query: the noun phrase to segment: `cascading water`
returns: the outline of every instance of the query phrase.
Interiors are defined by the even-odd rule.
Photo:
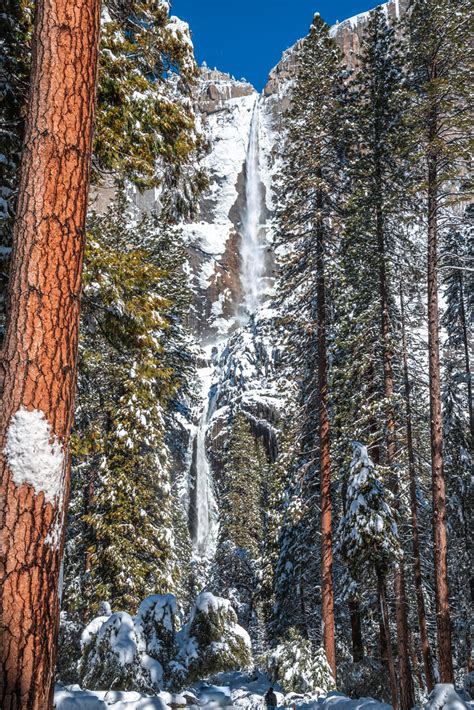
[[[264,290],[264,281],[266,273],[265,252],[266,245],[262,220],[264,213],[264,204],[260,171],[259,148],[260,113],[260,103],[257,98],[253,112],[251,124],[246,164],[245,205],[242,223],[242,234],[240,251],[241,261],[242,308],[245,319],[256,312],[260,304]]]
[[[243,326],[258,309],[265,294],[267,271],[265,252],[266,245],[265,234],[265,226],[261,223],[265,213],[264,198],[260,170],[259,147],[260,119],[260,105],[258,97],[254,107],[251,122],[245,169],[246,176],[244,209],[242,215],[241,244],[240,248],[242,296],[238,321]],[[201,560],[211,560],[215,551],[218,531],[217,508],[213,490],[212,474],[206,451],[206,434],[214,405],[212,391],[210,387],[213,367],[202,369],[204,407],[194,441],[192,466],[194,483],[191,511],[191,530],[195,557]]]
[[[210,478],[210,466],[207,457],[205,440],[208,421],[208,410],[205,408],[200,420],[196,437],[196,512],[197,516],[196,525],[196,548],[197,552],[200,557],[207,557],[209,538],[209,534],[210,522],[209,518],[211,481]]]
[[[193,447],[192,467],[194,474],[193,506],[192,507],[193,517],[191,529],[194,553],[196,557],[202,560],[208,560],[212,558],[216,547],[218,527],[216,502],[214,496],[211,470],[206,450],[206,435],[209,422],[214,406],[214,399],[211,385],[213,366],[204,368],[200,372],[202,383],[202,395],[205,405],[199,421]],[[211,353],[207,352],[208,357],[211,358]]]

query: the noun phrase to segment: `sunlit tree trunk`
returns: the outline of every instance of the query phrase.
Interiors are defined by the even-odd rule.
[[[321,216],[316,226],[316,279],[318,362],[319,441],[320,459],[320,494],[321,516],[321,584],[322,606],[323,640],[326,657],[336,680],[336,662],[333,579],[332,520],[330,440],[330,427],[328,407],[328,379],[326,321],[327,323],[326,302],[324,226]],[[318,215],[321,215],[323,207],[322,191],[318,189],[317,200]],[[320,168],[317,175],[318,180],[322,180]]]
[[[436,603],[437,634],[440,680],[444,683],[454,683],[454,678],[451,647],[451,620],[450,615],[447,558],[446,490],[443,461],[443,444],[440,371],[439,331],[438,274],[438,157],[434,146],[439,133],[437,110],[433,106],[429,118],[429,149],[427,158],[428,234],[427,278],[428,288],[428,342],[431,448],[433,515],[434,568]]]
[[[36,7],[31,83],[14,236],[7,330],[1,359],[3,384],[0,433],[2,486],[5,494],[1,505],[3,576],[1,590],[1,674],[0,703],[2,710],[46,710],[51,707],[59,614],[58,592],[66,506],[69,488],[69,438],[73,415],[81,278],[94,112],[100,9],[99,0],[39,0]]]

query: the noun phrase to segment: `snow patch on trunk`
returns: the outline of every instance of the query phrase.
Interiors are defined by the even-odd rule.
[[[36,495],[43,491],[45,501],[54,504],[58,502],[62,493],[64,466],[64,454],[62,444],[53,433],[50,425],[42,411],[38,410],[31,411],[22,406],[12,417],[8,428],[4,453],[14,482],[18,487],[25,483],[32,486]]]

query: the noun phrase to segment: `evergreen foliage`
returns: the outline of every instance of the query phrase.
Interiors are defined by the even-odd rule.
[[[197,598],[188,623],[183,630],[182,643],[185,661],[188,672],[188,680],[193,681],[224,671],[249,668],[252,660],[250,639],[246,631],[237,624],[237,615],[228,601],[208,593],[202,593]]]
[[[152,593],[165,593],[179,589],[181,571],[174,540],[174,520],[178,514],[172,492],[165,436],[165,419],[177,391],[186,381],[190,358],[183,329],[183,321],[187,302],[185,278],[182,272],[183,253],[178,234],[154,223],[151,217],[133,217],[124,193],[120,193],[105,215],[92,215],[89,222],[89,239],[86,255],[79,368],[79,406],[76,419],[76,438],[72,512],[68,549],[76,561],[78,545],[86,558],[66,568],[67,608],[96,610],[99,600],[104,599],[133,612],[142,597]]]
[[[266,662],[269,676],[273,683],[278,683],[288,692],[293,692],[301,694],[310,693],[327,693],[336,687],[323,648],[319,648],[315,651],[310,641],[302,637],[296,629],[289,629],[285,639],[273,650],[269,652]]]
[[[443,403],[445,451],[445,466],[449,492],[448,509],[448,520],[450,536],[450,584],[458,602],[453,610],[453,624],[459,641],[454,652],[461,667],[467,661],[469,666],[471,639],[470,624],[471,590],[474,584],[472,577],[473,562],[469,534],[474,522],[472,479],[472,457],[474,434],[471,367],[473,338],[474,279],[470,267],[473,251],[473,240],[472,209],[468,208],[448,233],[443,248],[443,283],[446,306],[443,316],[443,324],[447,335],[444,349],[445,371],[443,394]]]
[[[6,303],[7,276],[11,245],[11,235],[17,190],[17,173],[20,159],[23,136],[23,119],[27,97],[29,62],[28,50],[32,27],[32,10],[30,1],[7,0],[2,8],[0,15],[0,183],[0,338],[3,338]]]
[[[289,343],[297,370],[296,378],[301,381],[299,408],[300,423],[298,428],[299,450],[291,467],[290,478],[295,484],[281,533],[280,552],[277,569],[277,626],[294,625],[304,633],[309,629],[317,637],[320,597],[318,588],[320,571],[318,508],[319,504],[319,478],[317,448],[318,415],[317,344],[318,278],[322,280],[333,250],[337,212],[337,197],[340,191],[341,139],[344,127],[341,122],[343,98],[341,61],[339,51],[329,32],[329,27],[316,14],[309,33],[302,41],[297,53],[297,76],[290,95],[290,108],[285,117],[285,159],[278,177],[276,220],[276,246],[280,269],[279,294],[286,313],[294,318],[292,337]],[[322,306],[328,319],[330,308]]]
[[[196,157],[200,139],[195,128],[195,120],[190,97],[197,73],[189,31],[185,23],[169,16],[168,3],[137,0],[126,2],[120,1],[107,3],[103,16],[98,101],[94,151],[95,182],[100,182],[102,173],[109,173],[116,178],[129,180],[140,189],[157,186],[163,182],[174,188],[173,199],[177,199],[183,166]],[[200,177],[189,182],[184,188],[190,198],[199,192]],[[187,202],[183,194],[179,205],[182,210]]]
[[[395,517],[391,505],[390,495],[384,486],[364,446],[356,442],[353,445],[353,457],[350,468],[347,490],[347,512],[341,521],[338,538],[341,555],[355,578],[375,572],[376,578],[385,578],[392,565],[400,558],[400,545]]]

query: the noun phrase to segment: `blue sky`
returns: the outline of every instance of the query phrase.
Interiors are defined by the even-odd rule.
[[[246,77],[259,91],[263,88],[270,70],[278,61],[283,51],[306,33],[315,12],[319,12],[325,21],[331,24],[372,8],[379,4],[376,0],[192,0],[172,0],[172,12],[190,24],[198,62],[206,61],[208,65],[231,73],[237,78]]]

